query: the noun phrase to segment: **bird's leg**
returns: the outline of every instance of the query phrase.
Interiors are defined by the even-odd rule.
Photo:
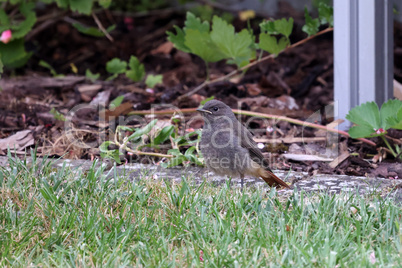
[[[241,183],[241,190],[243,193],[244,187],[244,175],[242,174],[240,175]]]

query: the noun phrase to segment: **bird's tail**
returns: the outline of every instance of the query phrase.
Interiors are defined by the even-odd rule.
[[[273,175],[272,171],[264,169],[265,168],[260,167],[258,170],[258,173],[261,178],[270,186],[274,186],[276,187],[280,185],[286,188],[290,188],[288,184],[283,181],[274,174]]]

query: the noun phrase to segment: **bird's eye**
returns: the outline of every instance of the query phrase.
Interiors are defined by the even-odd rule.
[[[219,108],[217,107],[213,107],[213,109],[215,112],[219,110]]]

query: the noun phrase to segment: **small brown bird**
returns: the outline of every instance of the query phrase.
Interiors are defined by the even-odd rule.
[[[282,186],[288,188],[290,186],[277,177],[270,169],[268,163],[265,159],[252,138],[252,134],[237,119],[229,106],[217,100],[211,100],[204,104],[203,108],[197,109],[202,115],[204,119],[204,126],[201,137],[200,148],[208,168],[219,175],[227,175],[233,177],[241,177],[241,186],[243,189],[244,176],[249,175],[255,177],[260,177],[270,186]]]

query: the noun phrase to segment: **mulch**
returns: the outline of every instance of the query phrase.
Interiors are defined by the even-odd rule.
[[[82,35],[67,22],[59,20],[32,36],[27,42],[27,49],[34,53],[25,68],[6,72],[0,82],[0,139],[0,153],[5,154],[8,148],[14,147],[19,155],[36,145],[38,155],[61,156],[74,159],[89,159],[100,158],[99,145],[119,123],[141,125],[141,119],[129,116],[130,112],[139,110],[164,109],[170,105],[180,108],[194,108],[199,106],[201,101],[211,96],[223,101],[233,108],[289,117],[325,125],[334,121],[331,111],[334,84],[333,77],[333,34],[328,33],[249,69],[245,74],[207,87],[186,98],[178,98],[205,80],[205,65],[198,57],[178,51],[167,41],[165,32],[172,29],[172,25],[183,25],[185,13],[172,10],[168,12],[153,12],[149,15],[133,16],[111,13],[97,14],[104,25],[117,24],[116,30],[111,33],[114,43],[105,38],[96,38]],[[402,165],[389,157],[384,152],[361,142],[340,136],[330,138],[322,131],[303,127],[281,121],[265,120],[243,116],[243,120],[254,133],[256,138],[265,144],[263,151],[273,162],[273,168],[319,173],[357,175],[373,175],[385,177],[402,178]],[[112,81],[103,81],[109,76],[105,69],[106,62],[115,57],[128,61],[133,54],[145,65],[147,74],[163,74],[163,84],[148,90],[143,82],[134,83],[122,76]],[[303,23],[303,14],[294,10],[288,5],[282,4],[278,13],[278,18],[291,14],[295,19],[295,30],[291,37],[292,44],[306,37],[301,30]],[[402,83],[402,25],[395,22],[395,79]],[[298,154],[327,156],[331,158],[346,152],[350,155],[334,167],[329,161],[297,160],[286,157],[287,154]],[[211,64],[211,79],[220,77],[234,70],[234,66],[219,62]],[[188,124],[181,126],[184,130],[190,128],[196,129],[202,127],[202,119],[189,120],[197,114],[186,114]],[[66,77],[51,77],[48,70],[38,66],[40,59],[47,62],[58,72]],[[109,102],[121,95],[125,96],[123,105],[114,110],[108,110]],[[100,73],[102,80],[92,82],[83,75],[88,68],[93,73]],[[389,136],[396,142],[401,141],[402,131],[390,131]],[[93,24],[92,20],[75,14],[73,18],[89,25]],[[237,29],[247,27],[247,23],[237,19],[233,22]],[[71,139],[84,141],[88,148],[72,142]],[[170,116],[159,116],[162,122],[170,122]],[[57,113],[66,118],[69,123],[57,119]],[[250,24],[257,29],[260,18]],[[384,146],[379,139],[373,139],[380,147]],[[74,116],[69,112],[73,109],[78,110]],[[73,72],[72,66],[77,67],[77,73]],[[144,116],[148,122],[152,118]],[[304,137],[308,142],[300,141]]]

